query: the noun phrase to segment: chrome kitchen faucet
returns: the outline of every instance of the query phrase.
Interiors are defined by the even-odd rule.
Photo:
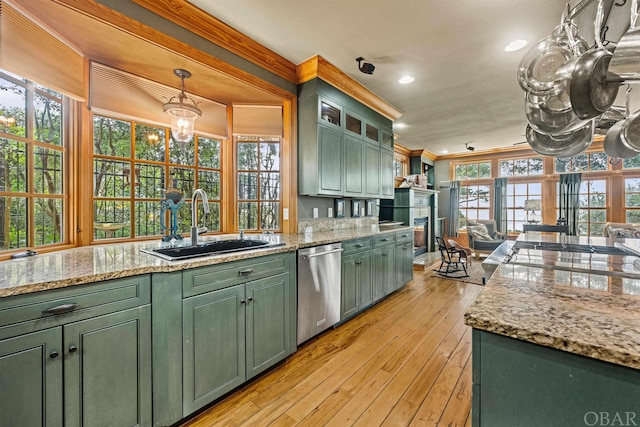
[[[191,246],[198,246],[198,235],[204,233],[208,231],[206,227],[198,228],[197,217],[197,199],[200,194],[202,201],[204,210],[206,214],[210,213],[208,198],[204,190],[200,189],[196,189],[193,193],[192,200],[192,213],[191,236]]]

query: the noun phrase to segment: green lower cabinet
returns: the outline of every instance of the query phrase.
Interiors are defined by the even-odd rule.
[[[183,397],[183,416],[188,415],[243,383],[246,377],[245,368],[245,285],[239,285],[185,299],[183,303],[183,352],[184,356],[183,367],[184,386]]]
[[[400,288],[413,279],[413,246],[412,242],[405,242],[401,243],[397,243],[395,249],[396,267],[395,290]]]
[[[247,379],[251,378],[288,356],[292,351],[290,338],[294,324],[293,309],[290,303],[291,291],[288,274],[282,274],[277,276],[252,282],[246,284],[247,301],[246,310],[246,365]]]
[[[373,295],[373,301],[377,301],[384,297],[395,290],[395,264],[394,245],[387,245],[375,248],[372,252]]]
[[[371,251],[367,250],[362,252],[344,256],[342,258],[341,298],[341,321],[355,314],[373,302],[373,293],[371,269]]]
[[[145,306],[68,324],[63,327],[64,342],[65,426],[147,426],[151,424],[151,323],[150,306]]]
[[[0,426],[151,426],[152,408],[151,379],[151,326],[150,306],[140,307],[79,321],[0,341]]]
[[[472,422],[473,427],[518,426],[624,426],[637,425],[640,420],[640,371],[634,369],[483,331],[473,329],[472,336],[473,344],[472,355],[473,359]]]
[[[289,272],[188,298],[183,301],[183,373],[184,377],[183,408],[184,416],[188,415],[242,384],[249,379],[291,354],[291,338],[292,317],[290,276]]]
[[[56,327],[41,331],[0,340],[0,426],[63,426],[63,385],[62,327]]]

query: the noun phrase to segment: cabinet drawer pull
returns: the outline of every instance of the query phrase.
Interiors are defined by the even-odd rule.
[[[248,269],[247,269],[239,271],[239,274],[245,276],[250,274],[254,272],[254,269],[250,268]]]
[[[388,238],[384,238],[380,240],[383,242],[386,242],[390,240]]]
[[[355,248],[361,248],[364,246],[361,244],[357,244],[356,243]]]
[[[387,256],[390,254],[386,253],[381,253],[382,256]]]
[[[359,260],[354,263],[357,265],[359,265],[363,263],[363,261]]]
[[[53,359],[58,357],[59,354],[58,351],[54,350],[50,353],[49,357]]]
[[[72,353],[76,352],[78,348],[77,347],[77,346],[73,345],[73,344],[69,346],[69,352]]]
[[[407,234],[402,235],[400,236],[401,238],[405,237],[409,237],[409,235]]]
[[[74,303],[69,303],[71,304],[64,304],[44,310],[42,311],[42,315],[45,316],[55,315],[67,313],[72,311],[76,309],[78,304]]]

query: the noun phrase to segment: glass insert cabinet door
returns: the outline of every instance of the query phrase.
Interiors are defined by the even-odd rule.
[[[335,125],[333,126],[341,127],[342,122],[341,117],[342,117],[342,113],[341,109],[337,106],[325,100],[320,100],[320,117],[321,123]]]

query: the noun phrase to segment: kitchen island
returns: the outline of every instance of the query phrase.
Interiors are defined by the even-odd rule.
[[[520,244],[520,250],[510,252],[496,269],[483,290],[465,314],[465,323],[473,328],[473,426],[530,425],[534,426],[633,425],[630,421],[640,422],[640,273],[633,265],[637,257],[626,247],[631,241],[552,235],[523,235],[513,246]]]

